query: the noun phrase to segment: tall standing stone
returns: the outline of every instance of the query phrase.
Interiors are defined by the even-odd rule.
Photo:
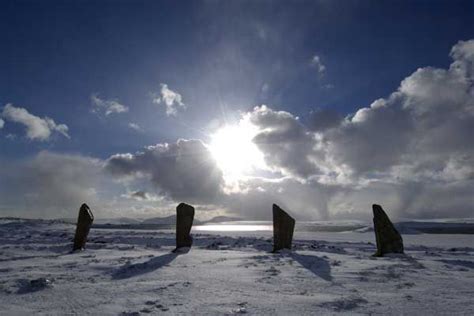
[[[85,244],[86,244],[89,231],[94,219],[93,215],[90,209],[86,204],[82,204],[80,208],[78,218],[75,236],[74,241],[73,251],[85,248]]]
[[[374,218],[373,218],[376,241],[377,247],[377,252],[373,255],[380,257],[388,253],[404,253],[403,241],[401,236],[392,223],[389,218],[380,205],[373,204],[373,212]]]
[[[191,247],[193,240],[190,234],[193,222],[195,210],[192,206],[184,203],[180,203],[177,207],[176,228],[176,250],[183,247]]]
[[[295,224],[295,220],[277,205],[273,203],[273,228],[274,238],[273,253],[281,249],[291,249],[292,245],[292,241]]]

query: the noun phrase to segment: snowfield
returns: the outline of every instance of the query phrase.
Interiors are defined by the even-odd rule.
[[[474,315],[474,234],[403,234],[406,255],[377,258],[370,257],[375,251],[373,232],[361,230],[345,232],[295,231],[293,251],[272,254],[272,231],[256,231],[208,232],[204,230],[193,230],[194,244],[188,253],[174,254],[175,236],[173,230],[117,229],[113,224],[106,228],[91,228],[86,251],[70,253],[75,226],[61,221],[2,219],[0,223],[0,315],[46,314],[142,315],[151,314],[228,315],[236,314],[297,315],[328,315],[337,314],[360,315]]]

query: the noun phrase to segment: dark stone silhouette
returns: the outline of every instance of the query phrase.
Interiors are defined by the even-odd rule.
[[[373,204],[373,211],[374,219],[373,217],[375,236],[376,236],[377,252],[373,255],[380,257],[388,253],[404,253],[403,241],[401,236],[392,223],[389,218],[380,205]]]
[[[273,252],[286,248],[287,249],[291,249],[292,245],[292,241],[295,224],[295,220],[277,205],[273,203],[273,227],[274,241]]]
[[[75,236],[74,241],[73,251],[78,250],[85,248],[85,244],[86,244],[89,231],[94,219],[93,215],[90,209],[86,204],[82,204],[80,208],[78,218]]]
[[[175,252],[180,248],[187,247],[191,247],[193,240],[190,234],[193,222],[194,216],[194,208],[190,205],[184,203],[180,203],[177,207],[176,228],[176,247]]]

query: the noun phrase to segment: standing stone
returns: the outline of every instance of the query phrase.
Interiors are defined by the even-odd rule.
[[[375,236],[376,236],[377,252],[373,255],[380,257],[388,253],[403,253],[404,251],[402,238],[392,223],[389,218],[380,205],[373,204],[373,211],[374,219],[373,217]]]
[[[85,244],[86,244],[89,231],[94,219],[93,215],[90,209],[86,204],[82,204],[80,208],[78,218],[75,236],[74,241],[73,251],[78,250],[85,248]]]
[[[190,234],[193,222],[194,216],[194,208],[190,205],[184,203],[180,203],[177,207],[176,228],[176,247],[175,251],[183,247],[191,247],[193,240]]]
[[[292,245],[292,241],[295,224],[295,220],[277,205],[273,203],[273,225],[274,241],[273,252],[286,248],[287,249],[291,249]]]

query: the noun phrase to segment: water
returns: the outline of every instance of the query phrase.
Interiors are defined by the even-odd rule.
[[[231,222],[210,223],[206,224],[193,226],[193,231],[218,232],[248,232],[269,231],[273,231],[273,223],[270,221],[233,221]],[[322,222],[314,222],[296,223],[295,230],[301,232],[336,232],[351,231],[362,228],[366,226],[358,222],[349,221],[343,222],[341,221],[335,222],[320,221]]]
[[[193,227],[193,231],[205,231],[210,232],[208,231],[223,232],[245,232],[268,231],[272,231],[273,229],[272,225],[245,224],[210,224],[206,225],[200,225]]]

